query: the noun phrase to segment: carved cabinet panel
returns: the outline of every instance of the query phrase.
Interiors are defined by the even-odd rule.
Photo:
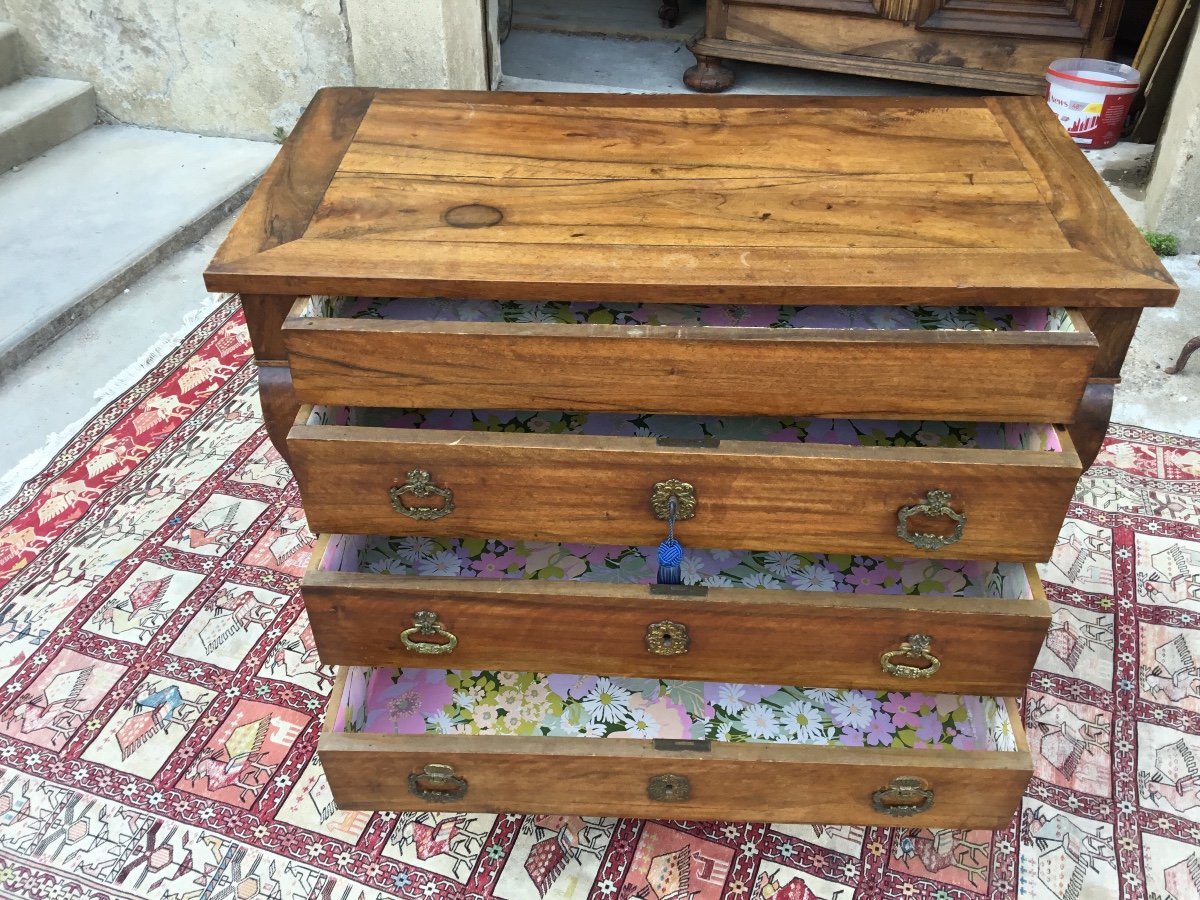
[[[1123,0],[771,0],[751,3],[740,0],[709,0],[704,32],[691,43],[698,62],[684,77],[690,88],[705,91],[723,90],[732,84],[732,74],[720,64],[720,59],[740,59],[864,75],[1019,93],[1042,93],[1046,65],[1057,58],[1079,56],[1105,57],[1111,47]]]

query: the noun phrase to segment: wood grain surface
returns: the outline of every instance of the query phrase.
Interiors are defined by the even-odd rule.
[[[283,328],[296,394],[304,402],[366,406],[606,410],[672,413],[1061,422],[1072,420],[1097,350],[1082,316],[1073,315],[1079,332],[855,331],[846,329],[777,329],[760,327],[525,324],[310,318],[297,307]]]
[[[816,445],[726,441],[716,449],[659,447],[654,439],[306,425],[303,407],[287,440],[310,528],[317,532],[477,536],[631,545],[656,544],[665,536],[665,523],[653,517],[648,504],[654,483],[673,478],[694,484],[698,502],[696,517],[679,523],[679,540],[693,546],[917,556],[928,555],[969,559],[1048,560],[1081,469],[1066,431],[1058,432],[1067,452]],[[923,553],[896,536],[898,509],[921,502],[932,488],[952,492],[952,506],[969,516],[962,540],[935,554]],[[453,490],[455,511],[434,521],[416,521],[394,511],[388,493],[415,469],[429,470],[435,483]]]
[[[704,820],[777,821],[923,827],[1000,828],[1008,825],[1033,771],[1027,748],[1012,752],[943,750],[925,751],[860,748],[827,748],[713,741],[708,752],[655,750],[652,742],[639,740],[475,735],[395,735],[334,733],[328,716],[317,750],[335,800],[341,809],[424,810],[530,814],[541,813]],[[875,811],[870,797],[900,775],[923,778],[935,795],[932,809],[903,819]],[[408,778],[428,764],[448,765],[469,783],[464,798],[447,803],[424,800],[410,792]],[[653,801],[646,796],[649,779],[662,774],[682,775],[690,781],[691,798],[684,801]],[[1014,729],[1021,732],[1020,717],[1012,701],[1008,701]]]
[[[1022,172],[971,173],[797,174],[762,177],[665,179],[650,185],[644,177],[568,178],[453,176],[439,173],[403,176],[342,171],[335,176],[305,235],[320,240],[452,241],[517,245],[633,244],[645,247],[758,247],[957,248],[1070,249],[1028,178]],[[487,207],[487,218],[450,228],[454,210]],[[704,219],[704,227],[680,228],[680,211],[687,208]],[[928,216],[931,195],[939,198],[940,216]]]
[[[246,293],[257,293],[249,285],[228,289],[212,283],[209,273],[225,265],[297,239],[302,235],[375,93],[370,87],[323,88],[317,92],[261,181],[215,256],[205,276],[208,290],[233,290]]]
[[[265,295],[243,294],[239,298],[247,325],[256,362],[287,363],[287,353],[283,340],[282,326],[296,298],[286,295]]]
[[[1086,388],[1074,421],[1069,427],[1069,431],[1084,470],[1091,466],[1099,452],[1109,425],[1114,396],[1114,384],[1108,381],[1090,381]]]
[[[329,89],[318,96],[206,275],[209,287],[258,294],[348,293],[490,299],[628,299],[631,294],[684,302],[887,303],[1126,306],[1169,305],[1176,289],[1157,262],[1136,251],[1137,234],[1107,194],[1043,102],[1014,98],[707,98],[442,92]]]
[[[986,101],[1040,191],[1048,208],[1056,218],[1063,233],[1073,246],[1093,256],[1160,283],[1161,298],[1167,306],[1174,303],[1179,290],[1160,260],[1130,220],[1099,174],[1083,154],[1040,98],[990,98]],[[1098,303],[1083,306],[1106,306],[1110,304]]]
[[[1127,352],[1141,316],[1141,308],[1097,308],[1084,310],[1083,314],[1099,345],[1099,351],[1093,365],[1093,377],[1114,379],[1119,378]]]
[[[1033,564],[1025,570],[1035,588],[1033,598],[936,598],[780,590],[711,588],[704,597],[670,597],[652,594],[647,585],[382,575],[321,571],[319,545],[302,583],[302,593],[322,662],[327,665],[422,666],[435,662],[456,668],[531,671],[875,689],[892,685],[895,690],[1019,696],[1023,693],[1050,622],[1050,612]],[[932,651],[942,664],[930,678],[914,680],[883,673],[879,657],[916,632],[932,636]],[[431,610],[459,642],[449,654],[430,657],[405,648],[399,636],[419,610]],[[691,640],[686,654],[665,657],[646,650],[647,627],[663,620],[684,624]]]
[[[288,432],[301,406],[293,391],[290,369],[285,365],[273,365],[263,364],[258,367],[259,399],[267,432],[272,443],[284,458],[290,462],[290,451],[286,440]]]

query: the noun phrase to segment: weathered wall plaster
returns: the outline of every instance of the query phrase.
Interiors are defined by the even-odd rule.
[[[1180,241],[1182,253],[1200,253],[1200,26],[1192,35],[1190,47],[1179,77],[1166,122],[1158,142],[1158,148],[1146,195],[1146,215],[1148,227],[1154,230],[1175,233]]]
[[[100,108],[121,122],[217,135],[268,138],[277,125],[289,130],[316,90],[326,85],[365,84],[404,87],[487,88],[481,0],[225,0],[187,4],[169,0],[0,0],[0,19],[18,26],[24,39],[26,67],[34,73],[89,81],[96,87]]]
[[[486,89],[487,71],[483,41],[483,4],[476,0],[372,0],[344,0],[352,38],[354,76],[358,84],[389,87]]]

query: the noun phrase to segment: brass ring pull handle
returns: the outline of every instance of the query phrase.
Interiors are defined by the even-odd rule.
[[[893,779],[887,787],[876,791],[872,795],[872,803],[875,810],[890,816],[899,817],[907,817],[927,811],[934,805],[934,793],[923,779],[910,776],[901,776]]]
[[[652,801],[667,802],[677,802],[690,800],[691,794],[691,788],[690,783],[686,776],[671,774],[652,776],[647,784],[647,795]]]
[[[408,778],[410,792],[421,799],[439,803],[449,802],[463,798],[469,789],[467,780],[455,774],[451,766],[439,764],[428,764],[419,772],[410,774]]]
[[[683,624],[671,621],[654,622],[647,626],[645,638],[645,645],[648,652],[655,655],[664,656],[671,656],[687,654],[689,648],[690,638],[687,626]]]
[[[413,615],[414,625],[401,633],[401,642],[406,649],[423,655],[439,655],[451,653],[457,645],[458,639],[454,634],[445,629],[434,611],[420,610]],[[420,638],[436,637],[442,639],[437,642]]]
[[[695,517],[697,502],[694,488],[692,484],[675,479],[669,479],[654,485],[651,496],[651,507],[654,514],[659,520],[667,520],[671,513],[671,499],[675,498],[675,518],[681,521]]]
[[[940,669],[941,660],[930,652],[932,637],[924,634],[911,634],[901,643],[899,649],[887,651],[880,656],[880,663],[883,671],[895,677],[915,679],[930,677]],[[924,661],[927,665],[921,666],[898,664],[891,661],[897,657],[910,658],[918,658]]]
[[[393,508],[399,513],[415,520],[425,521],[438,519],[449,514],[454,510],[453,491],[433,484],[429,472],[419,469],[408,471],[406,484],[390,488],[389,494]],[[436,496],[442,498],[443,502],[440,506],[407,505],[402,498],[406,495],[421,499]]]
[[[927,492],[923,503],[902,507],[898,512],[897,535],[917,548],[925,550],[935,550],[955,543],[962,538],[967,516],[949,507],[951,496],[950,491],[932,490]],[[913,533],[908,530],[908,519],[915,514],[922,514],[932,517],[943,516],[953,520],[955,528],[949,536],[921,532]]]

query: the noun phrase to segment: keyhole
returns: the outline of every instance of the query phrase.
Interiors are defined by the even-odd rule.
[[[661,635],[661,639],[664,645],[670,645],[672,642],[672,638],[670,634],[665,632]]]
[[[673,794],[674,790],[674,785],[668,784],[664,786],[664,793],[668,795]]]

